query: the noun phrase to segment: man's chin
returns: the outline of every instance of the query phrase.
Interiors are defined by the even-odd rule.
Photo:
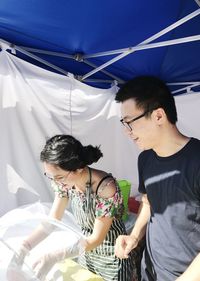
[[[143,146],[139,139],[140,138],[135,138],[137,139],[133,139],[133,141],[135,144],[139,149],[143,149]]]
[[[133,141],[140,151],[141,150],[146,150],[151,149],[149,148],[143,144],[143,143],[138,140],[140,139],[137,139],[133,140]]]

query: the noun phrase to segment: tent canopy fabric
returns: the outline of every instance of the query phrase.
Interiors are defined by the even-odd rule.
[[[82,1],[63,0],[57,1],[21,0],[17,2],[13,0],[1,0],[0,7],[0,46],[4,49],[3,42],[14,48],[17,56],[51,70],[65,74],[72,73],[78,79],[93,86],[104,88],[109,88],[114,81],[120,84],[138,75],[152,74],[158,76],[168,83],[174,94],[180,94],[191,88],[195,91],[199,90],[200,78],[200,61],[198,57],[200,46],[200,4],[199,0],[161,0],[148,1],[132,0],[116,1],[112,0],[92,1],[88,0]],[[40,61],[44,60],[46,64]]]

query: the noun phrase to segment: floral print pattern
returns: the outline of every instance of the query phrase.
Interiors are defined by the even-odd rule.
[[[95,200],[95,213],[96,217],[113,217],[117,219],[121,218],[123,214],[124,209],[123,202],[123,198],[121,192],[117,183],[117,181],[115,181],[116,187],[116,191],[114,195],[112,197],[108,198],[102,198],[99,194],[91,193],[90,196],[91,196],[90,200]],[[76,197],[77,195],[81,200],[83,204],[86,202],[87,198],[86,199],[86,194],[79,191],[76,191],[75,188],[65,188],[64,186],[58,185],[54,182],[52,182],[52,187],[54,191],[60,198],[67,197],[72,199],[73,198],[72,194],[76,193]]]
[[[96,195],[96,217],[113,217],[117,218],[117,219],[122,217],[124,209],[123,206],[123,199],[119,188],[116,184],[116,191],[112,198],[103,198],[98,195]]]

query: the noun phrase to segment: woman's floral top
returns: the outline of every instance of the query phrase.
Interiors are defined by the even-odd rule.
[[[131,281],[133,273],[135,269],[133,254],[130,253],[129,259],[121,260],[116,257],[114,252],[116,239],[120,235],[125,235],[126,231],[124,223],[122,220],[123,210],[123,201],[121,192],[117,182],[112,176],[108,176],[111,177],[110,183],[114,181],[116,186],[116,191],[114,195],[107,199],[101,197],[97,190],[97,194],[93,192],[91,185],[87,185],[85,193],[78,191],[74,187],[67,189],[64,187],[59,186],[54,183],[53,188],[59,197],[68,197],[71,204],[71,208],[77,222],[81,228],[83,235],[87,237],[93,234],[95,220],[99,218],[106,217],[114,218],[113,219],[112,223],[107,233],[105,238],[101,244],[92,250],[85,253],[79,260],[82,266],[88,267],[90,260],[92,268],[90,268],[94,273],[94,265],[95,267],[95,272],[101,273],[101,277],[105,273],[105,269],[109,268],[110,276],[106,270],[107,277],[103,280],[108,280]],[[109,188],[109,182],[104,185],[103,184],[99,187]]]
[[[123,214],[124,207],[123,206],[123,200],[121,192],[116,180],[112,178],[112,182],[115,181],[116,185],[116,191],[114,195],[112,197],[108,198],[103,198],[98,194],[92,193],[91,191],[89,195],[90,205],[92,204],[95,208],[95,216],[98,217],[110,217],[121,218]],[[85,204],[88,199],[86,194],[76,190],[74,187],[70,188],[66,188],[58,185],[54,183],[52,183],[54,191],[60,197],[66,197],[71,199],[72,201],[75,197],[79,197],[81,202],[82,207]],[[109,186],[110,182],[109,182],[105,185]]]

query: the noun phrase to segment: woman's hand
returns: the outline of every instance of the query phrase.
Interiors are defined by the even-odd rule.
[[[29,254],[29,250],[30,250],[28,243],[25,241],[23,241],[23,242],[16,251],[13,256],[7,268],[6,276],[8,281],[19,280],[29,280],[24,278],[25,274],[22,270],[22,268],[24,261],[25,257]]]
[[[42,281],[45,280],[46,276],[48,273],[53,267],[57,262],[57,258],[55,253],[49,253],[43,256],[39,259],[33,264],[33,270],[35,274],[35,275],[38,279]]]
[[[43,281],[48,273],[53,267],[56,263],[61,261],[67,258],[72,258],[78,256],[84,252],[86,244],[86,242],[85,238],[81,238],[81,239],[71,246],[62,248],[53,252],[50,252],[42,256],[37,260],[34,263],[32,267],[36,277],[40,280]]]

